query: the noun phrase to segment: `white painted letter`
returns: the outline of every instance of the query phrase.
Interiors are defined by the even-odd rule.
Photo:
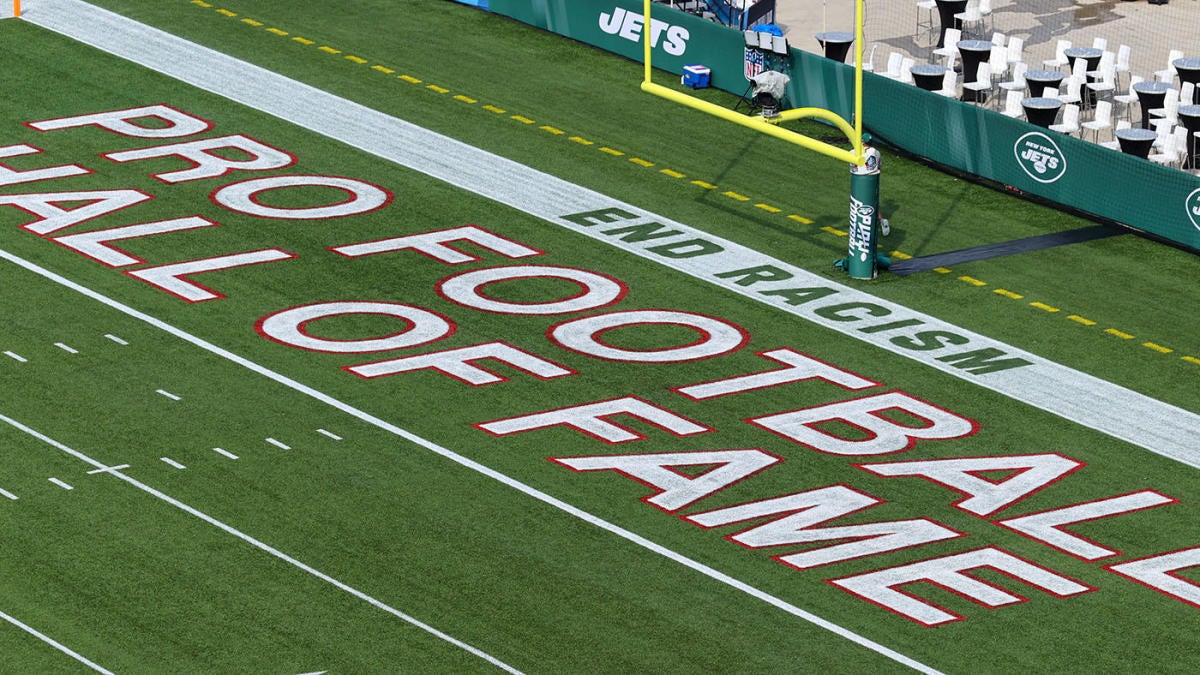
[[[287,153],[241,135],[226,136],[125,151],[106,153],[104,157],[119,163],[174,156],[179,157],[192,163],[192,168],[153,175],[165,183],[176,183],[218,177],[235,170],[247,170],[252,171],[277,169],[291,165],[296,160]],[[231,151],[246,155],[246,159],[228,159],[218,151]]]
[[[633,397],[625,397],[592,403],[476,424],[477,428],[494,435],[501,436],[562,425],[570,427],[604,442],[613,444],[644,439],[643,435],[608,421],[607,417],[618,415],[628,415],[660,428],[676,436],[687,436],[706,432],[712,430],[662,408]]]

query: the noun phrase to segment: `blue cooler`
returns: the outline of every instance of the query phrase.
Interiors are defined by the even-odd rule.
[[[710,86],[711,72],[708,67],[701,65],[685,65],[680,83],[693,89],[706,88]]]

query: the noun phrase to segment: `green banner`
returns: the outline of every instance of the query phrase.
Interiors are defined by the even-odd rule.
[[[864,127],[882,142],[957,170],[992,180],[1016,190],[1163,238],[1200,251],[1200,177],[1005,116],[985,107],[940,96],[905,83],[868,73],[864,75]],[[687,64],[702,64],[712,69],[712,85],[741,96],[747,88],[747,75],[760,65],[745,50],[742,32],[657,4],[651,28],[655,66],[679,74]],[[636,0],[490,0],[491,10],[641,62],[642,1]],[[826,107],[850,121],[853,109],[853,68],[818,55],[792,48],[789,63],[788,102],[794,107]]]

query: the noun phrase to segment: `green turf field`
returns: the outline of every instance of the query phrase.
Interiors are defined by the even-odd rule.
[[[764,672],[768,671],[1193,672],[1200,663],[1200,516],[1195,475],[1200,463],[1200,344],[1195,317],[1200,279],[1196,256],[1130,235],[854,285],[830,265],[845,252],[846,166],[640,94],[638,65],[449,1],[255,2],[26,0],[26,19],[0,21],[5,92],[0,208],[0,531],[4,538],[0,639],[4,672]],[[884,150],[883,206],[895,229],[885,249],[915,256],[1085,226],[1088,222],[929,170]],[[147,106],[197,128],[183,137],[143,116],[124,135],[94,124],[48,122]],[[140,37],[128,44],[143,66],[43,27],[65,21],[84,33],[107,21]],[[233,136],[243,149],[182,156],[155,149]],[[202,167],[254,156],[275,165],[202,177]],[[213,70],[199,45],[234,58]],[[209,86],[192,86],[168,74],[193,72]],[[367,256],[362,248],[400,238],[390,249]],[[113,207],[82,221],[87,204]],[[962,356],[986,345],[1001,357]]]

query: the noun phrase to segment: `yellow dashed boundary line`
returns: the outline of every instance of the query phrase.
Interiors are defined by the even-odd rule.
[[[1164,354],[1175,352],[1170,348],[1150,341],[1141,343],[1142,347]],[[1024,299],[1023,295],[1009,290],[997,288],[992,290],[997,295],[1016,300]],[[956,279],[977,287],[989,286],[987,282],[963,274]],[[1060,313],[1060,309],[1034,300],[1028,306],[1050,313]],[[1096,326],[1097,322],[1071,313],[1066,318],[1084,326]],[[754,208],[773,214],[783,213],[782,209],[766,203],[755,203]],[[1113,328],[1108,328],[1103,332],[1125,340],[1132,340],[1136,336]],[[596,149],[606,154],[617,157],[625,157],[627,152],[601,145]],[[689,181],[693,185],[709,191],[719,188],[716,184],[697,179]],[[813,220],[799,214],[788,214],[786,218],[805,225],[815,224]],[[743,202],[751,201],[751,197],[732,191],[724,191],[722,195]],[[659,173],[675,179],[686,178],[686,174],[664,167]],[[657,163],[638,157],[630,157],[628,161],[643,167],[653,167]],[[569,136],[568,140],[583,146],[594,146],[595,142],[579,136]],[[539,129],[555,135],[566,135],[567,131],[548,125],[540,125]],[[844,238],[849,233],[831,226],[823,226],[820,230]],[[341,50],[328,45],[323,45],[316,48],[321,52],[333,55],[343,54]],[[368,59],[353,55],[345,55],[343,59],[363,66],[368,63]],[[317,41],[294,35],[290,40],[305,46],[313,46]],[[240,18],[240,23],[256,28],[262,28],[265,23],[249,18]],[[423,84],[422,80],[411,75],[401,74],[397,78],[412,84]],[[289,36],[290,32],[274,27],[265,27],[265,31],[277,36]],[[455,94],[454,100],[474,105],[478,100],[462,94]],[[536,124],[535,120],[519,115],[511,115],[510,119],[528,125]],[[372,65],[372,70],[388,75],[396,73],[394,69],[380,65]],[[425,88],[440,94],[450,93],[450,89],[429,83]],[[485,110],[497,114],[508,113],[505,109],[488,104],[481,107]],[[213,9],[214,5],[204,0],[191,0],[191,4],[201,8]],[[214,9],[216,13],[226,17],[235,18],[239,16],[236,12],[226,9]],[[908,259],[913,257],[900,251],[892,251],[890,255],[897,259]],[[1181,360],[1200,365],[1200,358],[1186,354]],[[932,270],[940,274],[951,274],[953,270],[941,266]]]

